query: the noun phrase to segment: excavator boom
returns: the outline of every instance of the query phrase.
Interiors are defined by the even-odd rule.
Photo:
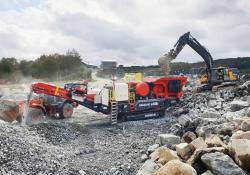
[[[200,55],[204,60],[206,64],[207,68],[208,77],[210,78],[209,81],[210,83],[211,81],[211,71],[214,66],[213,58],[212,57],[209,51],[194,38],[190,33],[191,32],[187,32],[180,37],[174,46],[174,48],[169,51],[169,52],[159,59],[159,66],[160,64],[161,68],[165,60],[165,63],[169,63],[177,57],[180,52],[181,52],[185,45],[188,45]],[[164,66],[168,66],[169,68],[169,64]]]
[[[206,73],[202,76],[201,77],[200,81],[203,83],[208,83],[201,88],[205,90],[212,89],[214,85],[219,85],[223,86],[223,83],[227,83],[235,84],[235,82],[239,80],[239,76],[237,72],[238,71],[235,67],[230,69],[225,67],[221,67],[215,68],[213,59],[209,51],[194,38],[190,33],[191,32],[187,32],[180,37],[174,46],[169,52],[162,57],[159,58],[158,62],[161,68],[166,71],[166,67],[169,72],[169,65],[171,61],[175,59],[182,50],[186,44],[187,45],[188,45],[202,57],[205,62],[206,66]],[[237,70],[233,72],[232,70]]]
[[[188,45],[200,55],[204,60],[206,64],[208,70],[211,70],[214,66],[213,58],[212,57],[209,51],[194,38],[190,33],[191,32],[188,32],[186,33],[180,37],[176,44],[174,45],[174,49],[172,49],[171,56],[171,57],[175,59],[182,50],[186,44]]]

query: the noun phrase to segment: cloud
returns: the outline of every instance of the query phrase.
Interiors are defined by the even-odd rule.
[[[64,53],[69,49],[74,48],[82,55],[83,60],[95,64],[99,64],[102,59],[117,59],[120,64],[136,63],[138,65],[157,64],[157,58],[173,47],[179,36],[188,31],[190,31],[195,38],[208,48],[215,59],[225,57],[250,56],[249,44],[250,34],[249,32],[250,26],[249,20],[250,16],[250,2],[247,0],[206,0],[202,1],[196,0],[159,0],[155,1],[133,0],[122,1],[108,0],[99,1],[97,0],[84,0],[80,1],[76,0],[51,0],[37,1],[23,0],[19,1],[12,0],[7,3],[1,0],[0,5],[8,8],[0,8],[0,41],[0,57],[4,57],[13,56],[19,59],[34,59],[38,57],[42,54],[59,53]],[[191,62],[203,60],[193,50],[186,46],[177,58],[177,61],[187,61]],[[19,4],[22,1],[24,5]]]

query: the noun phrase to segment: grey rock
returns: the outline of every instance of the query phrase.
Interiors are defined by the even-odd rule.
[[[205,112],[201,114],[201,118],[217,118],[221,117],[221,114],[217,112],[213,112],[205,111]]]
[[[202,137],[206,135],[208,135],[214,132],[214,129],[218,126],[211,124],[210,125],[198,127],[196,128],[196,132],[198,136]]]
[[[114,167],[113,166],[110,170],[110,173],[113,174],[118,170]]]
[[[216,100],[209,100],[208,105],[209,107],[213,107],[212,108],[217,106],[218,104]]]
[[[250,116],[250,106],[246,111],[246,114],[249,118]]]
[[[246,131],[250,131],[250,119],[246,120],[245,120],[241,123],[240,128],[241,130]]]
[[[231,122],[226,122],[228,123],[223,123],[215,126],[214,131],[215,134],[230,135],[231,135],[234,130],[237,129],[238,126],[237,123]]]
[[[215,124],[213,125],[221,124],[226,122],[226,119],[222,117],[218,117],[220,118],[200,118],[199,122],[199,126],[206,126],[210,124]]]
[[[223,137],[224,142],[228,143],[230,140],[230,136],[227,135]]]
[[[186,127],[192,125],[192,119],[187,115],[183,115],[178,118],[178,121],[182,126]]]
[[[183,128],[182,127],[179,123],[176,123],[172,125],[169,130],[169,133],[171,133],[175,135],[178,135],[179,132],[182,131]]]
[[[149,146],[147,151],[149,152],[147,153],[151,153],[155,151],[159,146],[159,144],[155,144],[150,146]]]
[[[242,89],[245,89],[250,88],[250,80],[248,81],[247,81],[239,87]]]
[[[235,100],[233,101],[229,104],[230,106],[231,111],[233,112],[238,111],[244,108],[249,107],[249,103],[245,101],[239,100]]]
[[[216,153],[209,153],[202,155],[201,159],[204,164],[211,170],[214,175],[246,175],[244,171],[236,165],[232,159],[229,156],[219,152],[214,152]]]
[[[85,171],[81,170],[79,172],[80,175],[87,175],[87,173]]]
[[[179,136],[176,136],[172,134],[162,134],[158,135],[156,142],[160,145],[166,145],[168,147],[174,145],[179,144],[181,141]]]
[[[146,154],[142,154],[141,159],[142,163],[143,162],[148,159],[148,156]]]
[[[158,169],[159,167],[153,160],[149,159],[142,165],[142,166],[138,172],[137,175],[150,175]]]
[[[217,98],[215,94],[211,93],[211,95],[210,93],[208,98],[211,100],[215,100]]]
[[[250,96],[248,95],[249,96],[244,96],[242,100],[245,101],[247,101],[250,105]]]

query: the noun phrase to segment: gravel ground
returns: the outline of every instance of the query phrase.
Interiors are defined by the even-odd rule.
[[[121,123],[115,126],[109,126],[107,117],[101,114],[94,113],[80,106],[75,112],[71,119],[59,120],[52,120],[29,127],[22,127],[18,125],[9,124],[2,122],[0,124],[0,174],[88,174],[92,175],[99,174],[106,174],[135,175],[142,164],[141,159],[141,155],[146,151],[147,147],[153,144],[157,135],[161,133],[168,133],[171,125],[177,120],[173,117],[166,117],[157,119],[153,119],[141,121],[133,121]]]

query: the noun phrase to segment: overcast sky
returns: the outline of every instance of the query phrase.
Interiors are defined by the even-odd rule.
[[[9,0],[8,0],[0,0],[0,57],[15,57],[19,59],[34,59],[40,56],[41,54],[64,53],[69,49],[75,48],[81,55],[84,61],[94,64],[100,64],[101,59],[116,59],[119,64],[131,64],[142,65],[157,64],[158,58],[172,48],[179,36],[188,31],[202,44],[208,48],[214,59],[227,57],[250,56],[250,0]],[[183,61],[194,62],[203,60],[187,45],[177,58],[177,61]]]

